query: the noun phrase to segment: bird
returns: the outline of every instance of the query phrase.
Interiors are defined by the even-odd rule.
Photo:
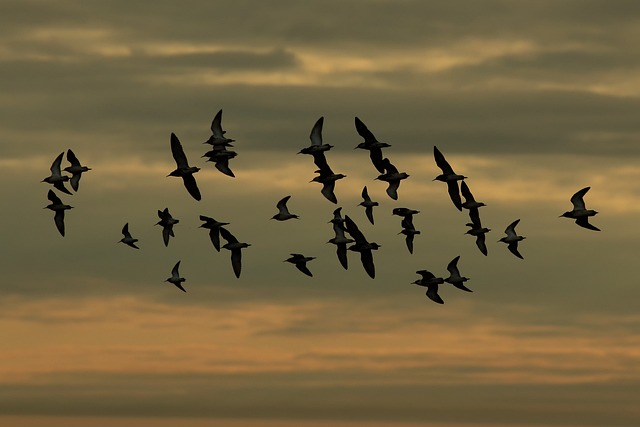
[[[379,203],[371,200],[369,196],[368,191],[365,185],[362,191],[363,202],[358,205],[365,207],[365,212],[368,219],[372,225],[374,224],[373,207],[378,206]]]
[[[126,223],[122,230],[122,234],[125,236],[118,242],[121,242],[133,248],[138,249],[140,248],[134,244],[139,241],[138,240],[138,239],[133,238],[128,229],[128,223]]]
[[[409,176],[406,172],[399,173],[397,168],[393,165],[391,163],[387,157],[383,161],[385,173],[381,174],[375,179],[387,182],[389,185],[386,191],[390,198],[396,201],[398,197],[397,192],[401,181],[409,177]]]
[[[157,213],[160,220],[156,225],[161,225],[163,228],[162,232],[163,236],[163,239],[165,246],[168,246],[170,236],[175,237],[173,230],[173,225],[179,223],[178,219],[173,218],[169,212],[168,208],[166,208],[162,211],[158,210]]]
[[[181,277],[180,278],[179,271],[178,271],[181,261],[178,261],[173,268],[171,272],[172,276],[166,279],[165,282],[167,282],[171,283],[184,292],[186,292],[181,283],[186,281],[186,279]]]
[[[601,230],[588,222],[588,217],[593,216],[599,213],[594,210],[588,210],[585,205],[583,197],[590,189],[590,187],[585,187],[574,194],[570,200],[573,205],[573,210],[564,213],[559,217],[564,217],[574,219],[576,224],[584,228],[596,231],[601,231]]]
[[[433,179],[447,183],[449,195],[456,208],[460,211],[462,211],[462,203],[457,181],[463,180],[467,177],[455,173],[452,168],[446,160],[443,154],[434,145],[434,156],[437,166],[442,170],[442,174]]]
[[[48,199],[52,202],[45,207],[55,212],[54,219],[55,224],[58,230],[63,237],[65,236],[64,211],[74,208],[72,206],[64,204],[59,197],[57,197],[53,190],[49,189],[48,194]]]
[[[480,222],[478,207],[487,206],[482,202],[476,201],[468,186],[465,181],[462,181],[460,185],[460,189],[463,197],[465,198],[465,202],[461,204],[461,207],[469,210],[469,216],[472,223],[476,223]]]
[[[307,147],[302,149],[298,154],[308,154],[312,155],[315,153],[322,152],[330,150],[334,146],[327,144],[323,144],[322,132],[324,117],[320,117],[314,125],[312,129],[309,137],[311,141],[311,145]]]
[[[392,147],[387,143],[377,141],[376,137],[373,134],[361,120],[357,117],[355,117],[355,126],[358,133],[365,141],[360,143],[354,148],[364,149],[369,151],[371,161],[374,166],[381,174],[385,172],[385,166],[383,160],[382,148]]]
[[[461,256],[457,256],[447,265],[447,269],[450,273],[449,277],[445,278],[444,281],[448,283],[461,290],[468,292],[472,292],[472,290],[464,286],[464,282],[469,281],[469,278],[461,276],[458,269],[457,264]]]
[[[215,249],[220,253],[220,235],[219,231],[221,226],[228,225],[231,223],[217,221],[214,219],[200,214],[199,219],[205,223],[201,225],[200,224],[199,228],[209,229],[209,235],[212,243]]]
[[[64,151],[58,155],[52,164],[51,169],[50,167],[51,175],[45,178],[40,182],[45,182],[51,184],[58,190],[69,195],[73,194],[64,186],[64,182],[69,180],[69,176],[63,176],[61,173],[61,163],[64,153]]]
[[[294,264],[298,270],[299,270],[303,273],[308,276],[313,277],[312,273],[311,273],[306,264],[307,262],[312,260],[317,257],[307,257],[302,254],[292,253],[290,257],[282,262],[288,262]]]
[[[345,270],[348,270],[347,248],[347,244],[356,242],[355,240],[345,237],[345,226],[344,224],[345,220],[341,216],[340,212],[342,208],[337,208],[334,212],[334,218],[329,222],[333,224],[333,229],[336,236],[327,242],[337,246],[336,253],[339,261]]]
[[[444,304],[444,300],[438,295],[439,285],[444,283],[444,279],[440,277],[437,277],[432,273],[426,270],[420,270],[415,272],[423,277],[422,278],[411,283],[427,288],[426,295],[429,298],[433,301],[439,304]]]
[[[68,149],[67,154],[67,159],[72,165],[63,169],[65,171],[72,174],[70,181],[72,187],[77,193],[79,186],[79,182],[82,174],[92,169],[86,166],[82,166],[81,164],[71,149]]]
[[[485,238],[485,234],[492,230],[488,228],[484,227],[479,223],[467,223],[466,225],[471,228],[465,233],[476,237],[476,244],[480,251],[486,256],[488,255],[488,251],[486,245]]]
[[[280,200],[275,207],[280,211],[270,219],[274,219],[278,221],[283,221],[288,220],[293,218],[298,219],[299,217],[298,215],[290,213],[286,205],[286,204],[291,197],[291,195],[288,195]]]
[[[221,146],[221,148],[215,148],[219,146],[214,146],[214,150],[210,150],[201,157],[208,157],[207,162],[215,162],[215,167],[223,174],[231,177],[235,177],[235,175],[229,166],[229,160],[236,157],[237,153],[234,151],[226,150],[225,146]]]
[[[236,237],[231,234],[228,230],[221,226],[219,230],[222,238],[228,242],[221,247],[231,251],[231,261],[233,270],[236,277],[239,278],[241,271],[241,249],[251,246],[251,244],[247,243],[242,243],[238,241]]]
[[[394,208],[392,211],[393,215],[401,216],[403,218],[401,222],[401,226],[406,229],[415,229],[413,222],[413,215],[420,213],[420,211],[402,207],[398,208]]]
[[[189,193],[195,200],[200,201],[201,199],[201,195],[194,177],[193,174],[199,171],[201,168],[189,166],[187,159],[180,142],[177,136],[173,133],[171,133],[171,148],[172,154],[177,166],[175,170],[171,172],[168,176],[180,177],[183,179],[184,185]]]
[[[518,252],[518,242],[525,239],[525,237],[517,235],[515,228],[521,219],[517,219],[510,224],[505,230],[507,236],[500,239],[499,242],[503,242],[508,244],[508,248],[510,252],[514,254],[517,258],[523,259],[522,255]]]
[[[402,234],[406,235],[405,240],[408,251],[412,254],[413,254],[413,246],[414,236],[418,234],[421,234],[421,232],[412,228],[405,228],[398,234]]]
[[[355,241],[355,244],[349,247],[348,250],[359,252],[361,257],[361,262],[366,272],[372,279],[375,278],[375,268],[372,251],[380,248],[381,246],[374,242],[368,242],[353,220],[349,216],[345,216],[345,222],[346,230]]]
[[[310,182],[317,182],[323,184],[323,188],[321,190],[321,194],[328,200],[337,205],[337,198],[334,193],[335,189],[335,183],[337,180],[347,177],[343,174],[335,174],[328,165],[326,168],[322,168],[316,171],[319,175],[311,180]]]
[[[226,131],[222,130],[221,122],[222,120],[222,109],[220,109],[212,121],[211,126],[212,135],[209,138],[204,144],[209,144],[213,146],[233,146],[230,144],[236,140],[228,138],[224,136]]]

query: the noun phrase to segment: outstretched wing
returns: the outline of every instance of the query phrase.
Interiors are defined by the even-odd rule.
[[[320,117],[314,125],[312,129],[310,134],[310,138],[312,145],[317,146],[323,145],[322,144],[322,130],[324,117]]]
[[[442,153],[438,150],[436,146],[434,146],[434,158],[436,163],[438,167],[442,170],[443,174],[454,174],[454,171],[446,160]]]
[[[570,200],[576,210],[582,210],[586,209],[583,197],[590,189],[590,187],[585,187],[577,192],[572,196]]]
[[[178,168],[188,168],[188,162],[186,156],[184,152],[181,144],[178,138],[175,133],[171,133],[171,149],[173,157],[176,163]]]

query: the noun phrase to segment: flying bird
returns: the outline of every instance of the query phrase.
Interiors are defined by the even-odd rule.
[[[371,200],[369,196],[368,191],[366,186],[364,186],[361,196],[362,196],[363,200],[359,205],[365,207],[365,212],[368,219],[372,225],[374,224],[373,207],[378,206],[379,203]]]
[[[201,157],[208,157],[207,162],[215,162],[215,167],[223,174],[231,177],[235,177],[235,175],[229,166],[229,160],[235,158],[238,154],[234,151],[226,150],[225,146],[214,146],[214,148],[206,153]]]
[[[309,260],[310,261],[316,258],[314,257],[307,257],[302,254],[292,253],[290,258],[283,261],[288,262],[294,264],[298,270],[299,270],[303,273],[308,276],[313,277],[312,273],[311,273],[306,264]]]
[[[222,108],[215,116],[211,124],[211,128],[212,134],[207,141],[204,142],[204,144],[209,144],[213,146],[220,146],[224,147],[228,146],[232,146],[231,143],[235,141],[224,136],[226,131],[222,130],[222,124],[221,126],[222,116]]]
[[[70,181],[72,187],[77,193],[79,186],[79,182],[82,174],[92,169],[86,166],[82,166],[81,164],[71,149],[67,150],[67,159],[71,164],[71,166],[64,168],[65,171],[72,174]]]
[[[134,244],[139,241],[138,240],[138,239],[133,238],[128,229],[128,223],[126,223],[122,229],[122,233],[124,237],[119,241],[133,248],[138,249],[140,248]]]
[[[393,165],[391,163],[388,158],[384,158],[383,162],[385,173],[381,174],[375,179],[387,182],[389,184],[386,191],[390,198],[396,201],[398,197],[397,192],[401,181],[409,177],[409,176],[406,172],[399,173],[397,168]]]
[[[354,240],[346,237],[345,234],[345,220],[341,216],[340,212],[342,208],[337,208],[334,212],[334,218],[329,222],[333,224],[333,229],[336,236],[327,242],[337,246],[336,253],[339,261],[345,270],[348,269],[347,248],[347,244],[355,242]]]
[[[594,210],[588,210],[585,205],[583,197],[590,189],[590,187],[585,187],[574,194],[570,200],[573,205],[573,210],[564,213],[560,217],[575,219],[575,223],[581,227],[595,231],[601,231],[601,230],[588,222],[588,217],[595,216],[598,212]]]
[[[382,148],[392,147],[390,144],[378,141],[374,135],[358,117],[355,117],[355,126],[358,133],[364,140],[355,147],[356,148],[364,149],[369,151],[371,161],[374,166],[381,174],[385,173],[385,166],[383,159]]]
[[[485,238],[485,234],[492,230],[482,226],[479,222],[477,223],[467,223],[466,225],[471,228],[465,233],[470,235],[476,237],[476,244],[480,251],[486,256],[488,255],[488,251],[486,245]]]
[[[182,261],[178,261],[173,268],[171,272],[172,276],[166,279],[165,282],[167,282],[171,283],[184,292],[186,292],[181,283],[186,281],[186,279],[181,277],[180,277],[178,269],[179,269],[180,263]]]
[[[221,226],[219,230],[222,238],[228,242],[221,247],[231,251],[231,261],[233,270],[236,277],[239,278],[241,271],[241,249],[251,246],[251,244],[239,242],[237,238],[231,234],[228,230]]]
[[[437,166],[442,170],[442,174],[433,179],[447,183],[449,195],[456,208],[460,211],[462,210],[462,203],[457,181],[463,180],[467,177],[455,173],[441,152],[434,145],[434,156]]]
[[[319,175],[309,182],[317,182],[323,184],[323,188],[321,190],[321,194],[328,200],[337,205],[337,198],[334,193],[335,189],[335,183],[337,180],[347,177],[343,174],[335,174],[328,165],[326,168],[322,168],[316,171]]]
[[[426,295],[429,298],[433,301],[439,304],[444,304],[444,300],[438,295],[439,285],[444,283],[444,279],[440,277],[437,277],[432,273],[426,270],[420,270],[415,272],[423,277],[422,278],[411,283],[427,288]]]
[[[59,197],[57,197],[53,190],[49,189],[48,194],[48,199],[52,202],[45,207],[55,212],[54,219],[55,224],[58,230],[63,237],[65,234],[64,211],[74,208],[69,205],[64,204]]]
[[[173,225],[179,223],[178,219],[173,218],[169,212],[168,208],[166,208],[162,211],[158,210],[157,213],[160,220],[156,225],[161,225],[163,228],[162,233],[165,246],[168,246],[170,236],[175,238],[173,230]]]
[[[459,270],[457,266],[460,256],[457,256],[448,264],[447,269],[450,273],[449,277],[445,278],[444,281],[448,283],[461,290],[468,292],[472,292],[472,290],[464,286],[464,282],[469,281],[469,278],[461,276]]]
[[[405,242],[408,250],[410,254],[413,254],[413,249],[414,245],[413,244],[415,235],[421,234],[421,232],[412,228],[403,228],[399,234],[404,234],[405,236]]]
[[[355,240],[355,244],[349,247],[348,250],[359,252],[361,257],[361,262],[366,272],[371,278],[375,278],[375,267],[373,257],[372,250],[376,250],[381,246],[374,242],[368,242],[362,232],[360,231],[355,223],[349,216],[345,216],[345,222],[346,230],[351,236]]]
[[[523,259],[522,255],[518,252],[518,242],[525,239],[525,237],[517,235],[515,228],[521,219],[517,219],[508,226],[505,230],[507,236],[500,239],[499,242],[503,242],[508,244],[508,248],[510,252],[514,254],[517,258]]]
[[[462,181],[460,185],[460,189],[463,197],[465,198],[465,202],[461,204],[461,207],[469,210],[469,216],[472,223],[480,223],[480,220],[478,208],[486,206],[483,202],[476,201],[468,186],[465,181]]]
[[[299,216],[295,214],[291,214],[288,209],[286,204],[291,197],[290,194],[279,201],[276,206],[279,212],[271,218],[279,221],[283,221],[288,220],[294,218],[298,220]]]
[[[63,176],[61,173],[61,163],[64,153],[65,152],[61,152],[56,158],[52,164],[51,169],[50,167],[51,175],[45,178],[40,182],[45,182],[51,184],[58,190],[69,195],[73,194],[64,186],[64,182],[69,180],[69,176]]]
[[[201,199],[201,195],[196,182],[195,178],[193,174],[199,171],[201,168],[189,166],[185,153],[179,140],[175,134],[171,132],[171,148],[172,154],[177,166],[175,170],[171,172],[168,176],[180,177],[183,179],[184,185],[189,193],[195,200],[200,201]]]
[[[220,253],[220,228],[225,225],[229,225],[229,223],[216,221],[215,219],[203,215],[199,215],[199,219],[205,223],[201,225],[200,224],[199,228],[209,229],[209,235],[212,243],[215,249]]]
[[[327,144],[323,144],[322,132],[324,117],[320,117],[316,122],[313,127],[309,137],[312,144],[307,147],[302,149],[298,154],[307,154],[314,155],[312,154],[330,150],[334,146]]]
[[[420,211],[402,207],[398,208],[394,208],[392,211],[393,215],[401,216],[403,218],[401,222],[401,226],[406,229],[415,229],[413,222],[413,215],[420,213]]]

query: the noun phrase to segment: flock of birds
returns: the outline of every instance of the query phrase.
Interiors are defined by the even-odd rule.
[[[468,210],[470,222],[465,225],[470,228],[466,233],[476,238],[476,245],[482,254],[487,255],[486,234],[491,230],[483,226],[478,211],[485,203],[476,201],[465,181],[467,177],[456,173],[438,148],[434,146],[434,162],[443,172],[433,179],[446,183],[450,199],[457,210]],[[364,269],[371,278],[376,278],[373,251],[380,249],[380,244],[369,242],[349,215],[342,217],[340,206],[333,213],[332,223],[335,236],[327,242],[336,245],[337,258],[344,269],[348,269],[347,251],[358,252]],[[399,171],[383,153],[383,149],[392,145],[377,140],[375,136],[359,118],[355,116],[355,129],[364,140],[355,147],[369,151],[370,160],[379,174],[376,179],[388,183],[386,193],[392,200],[397,200],[401,181],[410,177],[407,173]],[[334,173],[328,163],[325,154],[334,146],[323,143],[322,132],[324,118],[320,117],[312,128],[310,135],[311,144],[298,152],[312,156],[317,176],[311,181],[322,184],[321,195],[336,205],[335,183],[347,175]],[[201,227],[209,230],[210,239],[217,252],[223,249],[230,250],[232,268],[236,277],[240,277],[242,265],[242,250],[252,245],[240,241],[226,228],[229,224],[200,214]],[[212,147],[203,155],[222,173],[230,177],[236,177],[228,163],[238,154],[230,149],[235,140],[225,137],[225,132],[222,128],[222,109],[215,116],[211,125],[212,135],[204,143]],[[51,166],[51,174],[42,181],[53,185],[55,190],[70,195],[74,194],[65,187],[65,182],[69,181],[73,190],[77,192],[82,174],[92,169],[82,165],[70,148],[66,153],[69,166],[62,169],[63,152],[58,155]],[[470,278],[461,276],[457,266],[460,256],[456,256],[447,266],[448,278],[437,277],[427,269],[417,271],[421,278],[412,283],[426,288],[426,295],[433,301],[440,304],[445,303],[438,293],[439,285],[447,282],[462,291],[473,292],[463,284]],[[181,143],[173,132],[170,139],[171,151],[177,167],[168,176],[181,177],[188,193],[197,201],[201,200],[201,194],[194,176],[201,168],[189,165]],[[584,197],[591,187],[585,187],[574,194],[570,199],[573,209],[560,215],[574,220],[578,226],[591,230],[601,231],[589,222],[588,218],[599,213],[585,207]],[[419,211],[403,207],[393,208],[393,215],[401,216],[401,227],[409,253],[413,254],[414,237],[421,232],[414,227],[413,218]],[[49,189],[48,198],[51,203],[45,207],[55,212],[54,222],[60,234],[65,235],[64,212],[73,207],[63,203],[53,190]],[[516,219],[505,230],[506,236],[500,239],[514,256],[523,259],[518,249],[518,243],[526,238],[518,235],[515,229],[521,219]],[[166,208],[158,213],[164,245],[168,246],[170,238],[174,237],[173,226],[179,222]],[[286,260],[307,276],[313,276],[306,264],[316,258],[293,252]],[[280,200],[276,206],[278,211],[271,219],[283,221],[300,218],[288,210],[287,203],[292,196],[288,195]],[[370,199],[366,185],[361,194],[366,216],[370,223],[374,224],[374,208],[380,204]],[[167,281],[186,293],[182,284],[185,280],[179,273],[180,261],[177,261]],[[122,229],[123,238],[119,241],[138,250],[137,239],[132,237],[127,222]],[[220,236],[226,243],[221,246]],[[63,175],[63,171],[72,175]]]

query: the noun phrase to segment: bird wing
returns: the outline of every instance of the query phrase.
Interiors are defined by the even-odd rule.
[[[368,191],[366,186],[364,186],[362,191],[361,195],[365,202],[370,202],[371,200],[371,199],[368,194]]]
[[[285,214],[290,214],[286,205],[291,196],[292,195],[288,195],[280,200],[277,204],[276,207],[279,211],[280,213]]]
[[[335,204],[337,204],[337,199],[334,193],[335,185],[335,181],[331,181],[323,183],[323,187],[321,190],[321,194],[330,201]]]
[[[53,190],[49,189],[47,196],[50,201],[54,204],[62,204],[62,202],[60,198],[55,194]]]
[[[219,252],[220,252],[220,236],[219,227],[213,227],[215,228],[210,229],[209,233],[210,239],[215,249]]]
[[[65,234],[64,214],[64,210],[57,210],[55,213],[54,217],[54,221],[57,228],[61,235],[64,236]]]
[[[413,223],[413,214],[406,214],[401,221],[401,226],[403,229],[414,230],[415,230],[415,227]]]
[[[426,281],[431,280],[436,278],[434,274],[429,271],[425,270],[420,270],[415,272],[423,277],[421,278]]]
[[[457,181],[447,181],[448,191],[449,194],[451,199],[454,204],[455,207],[460,211],[462,211],[462,203],[460,194]]]
[[[466,203],[473,202],[475,201],[474,197],[470,191],[469,187],[468,186],[465,181],[462,181],[460,185],[460,190],[464,198]]]
[[[482,228],[481,222],[479,214],[479,209],[477,208],[473,208],[469,209],[469,216],[471,221],[474,228]]]
[[[458,261],[460,257],[461,256],[457,256],[447,265],[447,269],[452,277],[459,277],[460,275],[459,270],[457,266]]]
[[[60,176],[61,174],[61,163],[64,153],[65,152],[61,152],[56,158],[52,164],[50,170],[52,174],[53,175]]]
[[[173,157],[176,163],[178,168],[187,168],[189,167],[187,159],[182,147],[181,143],[175,133],[171,133],[171,149]]]
[[[588,217],[584,216],[586,217],[581,217],[575,220],[576,224],[584,228],[585,228],[596,231],[601,231],[601,230],[588,222]]]
[[[73,173],[71,179],[70,177],[70,182],[73,189],[77,192],[79,187],[79,182],[81,177],[81,173]]]
[[[439,285],[435,284],[427,287],[426,296],[430,298],[433,301],[439,304],[444,304],[444,300],[439,296],[438,291],[438,286]]]
[[[372,279],[375,278],[375,268],[372,251],[368,249],[360,251],[361,262],[364,268],[367,273]]]
[[[183,182],[185,187],[189,193],[195,200],[200,201],[201,199],[201,195],[194,176],[193,174],[190,174],[182,176]]]
[[[219,171],[226,175],[231,177],[235,177],[234,173],[232,171],[229,167],[228,163],[228,159],[227,157],[224,157],[216,159],[215,166]]]
[[[55,188],[60,191],[67,194],[72,195],[72,193],[64,186],[64,182],[62,181],[57,181],[53,183],[54,188]]]
[[[398,196],[397,193],[400,183],[399,179],[398,181],[393,181],[389,182],[388,189],[387,187],[386,191],[390,198],[394,199],[392,200],[397,200]]]
[[[452,168],[446,160],[442,153],[438,150],[436,146],[434,146],[434,155],[435,161],[438,167],[442,170],[443,174],[454,174],[454,172]]]
[[[217,139],[224,138],[224,133],[225,133],[222,129],[221,125],[222,115],[222,109],[218,111],[218,112],[215,116],[211,124],[211,129],[213,136]]]
[[[67,159],[71,164],[73,166],[80,167],[81,165],[79,161],[71,149],[68,149],[67,154]]]
[[[354,221],[347,215],[345,217],[345,222],[346,230],[356,242],[357,245],[368,244],[367,240],[363,234],[358,228]]]
[[[163,226],[162,234],[163,236],[163,241],[166,247],[167,247],[169,242],[170,236],[172,232],[171,228],[170,228],[167,226]]]
[[[321,146],[322,144],[322,129],[323,125],[324,117],[320,117],[314,125],[312,129],[310,134],[310,138],[312,145],[317,146]]]
[[[384,167],[387,174],[396,174],[398,173],[398,169],[392,164],[388,158],[384,158],[383,161]]]
[[[333,173],[327,162],[324,151],[317,151],[311,153],[314,159],[314,163],[320,170],[322,174],[328,175],[332,175]]]
[[[373,134],[361,120],[357,117],[355,117],[355,126],[358,133],[363,139],[364,137],[364,142],[367,144],[378,142]]]
[[[238,243],[238,241],[236,237],[231,234],[228,230],[222,227],[220,227],[219,231],[222,238],[224,239],[229,243]]]
[[[171,272],[173,278],[179,278],[179,270],[180,262],[182,261],[178,261],[173,268]]]
[[[371,206],[369,206],[365,208],[365,212],[368,219],[373,226],[374,224],[373,207]]]
[[[486,257],[488,253],[485,241],[485,233],[481,233],[476,236],[476,244],[480,251],[481,251]]]
[[[413,248],[414,234],[412,233],[408,234],[406,234],[406,238],[405,239],[406,245],[410,253],[413,254]]]
[[[347,253],[346,243],[340,243],[342,244],[337,244],[337,248],[336,253],[339,260],[339,261],[345,270],[349,269],[348,268],[348,264]]]
[[[509,244],[508,243],[508,247],[509,251],[517,257],[521,259],[524,259],[518,250],[518,242],[513,242]]]
[[[590,187],[585,187],[577,192],[572,196],[570,200],[573,205],[575,210],[582,210],[586,209],[583,197],[590,189]]]
[[[375,147],[369,149],[370,155],[370,159],[375,168],[381,173],[385,173],[385,162],[383,161],[383,157],[382,150],[379,148]]]
[[[513,222],[505,229],[505,233],[506,233],[508,237],[517,237],[517,233],[515,232],[515,228],[518,223],[519,223],[520,219],[518,219]]]
[[[308,276],[313,277],[312,273],[310,271],[306,265],[306,263],[298,263],[296,264],[295,264],[297,269],[299,270],[303,273]]]
[[[126,237],[124,238],[131,238],[131,235],[128,230],[128,223],[126,223],[123,228],[122,230],[122,234]]]
[[[234,273],[237,278],[241,277],[240,276],[241,270],[241,250],[242,249],[238,248],[237,249],[233,249],[231,252],[231,261]]]

